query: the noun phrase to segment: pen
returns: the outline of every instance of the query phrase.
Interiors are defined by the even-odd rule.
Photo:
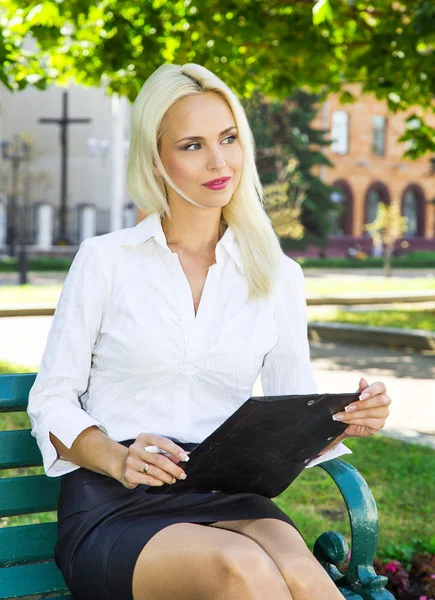
[[[162,454],[166,456],[173,456],[172,454],[167,452],[162,449],[157,447],[158,446],[146,446],[148,447],[144,447],[143,450],[152,453],[157,453]]]

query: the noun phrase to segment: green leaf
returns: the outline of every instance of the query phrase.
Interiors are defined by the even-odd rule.
[[[312,11],[313,13],[313,24],[318,25],[322,23],[326,20],[333,21],[333,13],[332,8],[330,4],[330,0],[318,0],[314,6]]]

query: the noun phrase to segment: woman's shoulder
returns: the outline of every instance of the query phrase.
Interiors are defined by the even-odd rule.
[[[280,274],[282,279],[287,279],[287,281],[290,276],[291,279],[303,277],[303,273],[301,265],[294,259],[287,255],[283,253],[282,256],[281,267]]]
[[[86,238],[81,244],[81,246],[88,247],[94,247],[102,251],[113,250],[121,246],[125,243],[128,243],[132,237],[132,234],[135,228],[134,227],[130,227],[107,233]]]

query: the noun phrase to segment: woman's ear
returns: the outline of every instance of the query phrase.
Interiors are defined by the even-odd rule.
[[[163,177],[162,176],[159,169],[158,168],[156,163],[154,159],[153,160],[153,168],[155,175],[159,178]]]

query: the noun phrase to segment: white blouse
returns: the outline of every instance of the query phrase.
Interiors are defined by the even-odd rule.
[[[283,254],[282,271],[274,293],[268,300],[247,302],[248,285],[243,271],[240,250],[230,226],[216,245],[216,263],[209,268],[196,318],[191,290],[178,257],[167,245],[159,214],[153,213],[134,227],[86,239],[80,246],[65,280],[48,336],[39,371],[29,395],[28,411],[34,436],[41,451],[46,475],[54,477],[76,470],[80,467],[58,455],[49,437],[50,431],[69,448],[84,429],[96,425],[115,441],[134,439],[142,432],[155,433],[184,442],[200,443],[250,397],[260,371],[264,395],[300,394],[318,392],[311,367],[307,331],[305,290],[302,270],[298,263]],[[308,467],[352,451],[341,443],[330,451],[308,463]]]

